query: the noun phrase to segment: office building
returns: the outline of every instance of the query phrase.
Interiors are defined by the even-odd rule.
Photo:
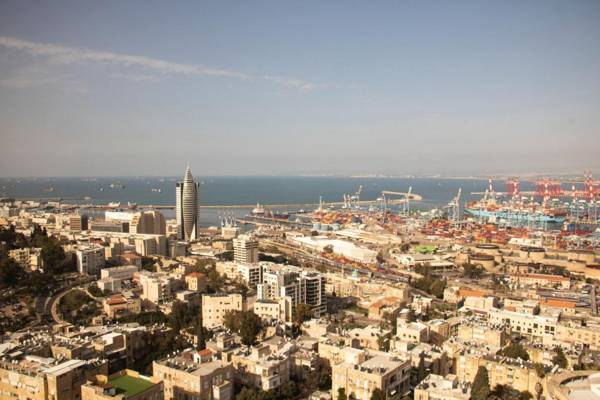
[[[73,215],[69,217],[69,223],[70,231],[85,231],[89,229],[88,222],[88,216],[86,215]]]
[[[193,180],[193,176],[189,167],[187,167],[184,180],[176,184],[176,217],[178,228],[178,239],[183,240],[197,240],[199,231],[199,209],[198,205],[199,199],[199,184]]]
[[[129,222],[110,220],[95,220],[91,222],[91,230],[95,232],[106,232],[125,233],[129,232]]]

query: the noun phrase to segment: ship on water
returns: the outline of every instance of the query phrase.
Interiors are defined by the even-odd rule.
[[[522,222],[526,223],[531,222],[562,224],[567,220],[568,215],[567,211],[561,209],[553,206],[541,205],[534,202],[528,203],[515,204],[508,202],[496,202],[493,204],[481,201],[477,201],[468,204],[464,212],[475,217],[487,220],[491,222],[500,222],[504,221],[515,222]]]
[[[518,181],[513,189],[509,189],[507,193],[498,193],[494,191],[490,180],[489,188],[485,191],[482,199],[468,203],[465,208],[465,213],[477,218],[493,223],[524,224],[530,223],[553,224],[562,224],[567,221],[569,215],[568,210],[564,208],[558,199],[551,199],[545,192],[541,204],[535,201],[534,193],[529,197],[523,196],[518,187]],[[508,200],[503,200],[503,195],[510,196]]]

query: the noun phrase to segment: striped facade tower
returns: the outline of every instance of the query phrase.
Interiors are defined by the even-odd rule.
[[[194,181],[189,165],[186,170],[184,180],[176,184],[176,217],[178,228],[178,239],[183,240],[194,240],[198,239],[199,227],[199,184]]]

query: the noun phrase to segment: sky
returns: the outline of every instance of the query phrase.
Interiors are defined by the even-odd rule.
[[[242,1],[186,2],[130,1],[4,1],[0,2],[0,176],[70,176],[181,175],[188,163],[196,175],[440,174],[444,175],[552,173],[574,173],[589,169],[600,172],[600,1],[522,1]]]

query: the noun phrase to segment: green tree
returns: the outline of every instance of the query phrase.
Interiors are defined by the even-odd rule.
[[[282,385],[281,384],[280,393],[281,397],[285,399],[293,399],[297,397],[299,393],[298,387],[297,386],[295,382],[290,380]]]
[[[207,329],[203,327],[202,322],[202,317],[200,316],[198,320],[196,328],[197,344],[196,346],[197,350],[204,350],[206,347],[206,345]]]
[[[515,359],[519,358],[526,361],[530,358],[528,353],[520,343],[514,343],[502,349],[502,354],[507,357]]]
[[[347,396],[345,392],[345,389],[340,387],[339,389],[338,387],[337,400],[347,400]]]
[[[529,400],[533,399],[533,395],[528,391],[524,391],[519,393],[519,400]]]
[[[471,400],[487,400],[490,393],[490,388],[488,372],[484,366],[480,366],[472,384],[471,393]]]
[[[436,280],[431,284],[429,292],[433,295],[438,298],[443,298],[444,291],[446,287],[446,280]]]
[[[563,349],[559,346],[558,345],[555,349],[555,354],[553,358],[552,359],[552,364],[557,365],[561,368],[565,369],[568,365],[568,361],[564,353]]]
[[[468,263],[466,263],[462,265],[463,269],[462,276],[465,277],[472,279],[476,279],[480,278],[483,274],[483,269],[481,266]]]
[[[544,378],[545,376],[545,369],[542,363],[534,363],[534,368],[538,377],[540,378]]]
[[[44,266],[44,269],[50,273],[61,273],[63,269],[62,266],[66,256],[64,250],[58,241],[54,239],[50,239],[42,246],[40,255]]]
[[[19,281],[25,278],[27,274],[25,272],[17,263],[14,259],[10,258],[2,258],[0,261],[0,286],[7,287],[12,287],[16,285]]]
[[[373,391],[373,392],[370,399],[373,400],[385,400],[386,398],[386,394],[381,389],[377,388],[376,387]]]
[[[224,316],[224,326],[231,331],[240,335],[242,343],[248,346],[254,345],[256,342],[256,337],[262,330],[262,321],[253,311],[229,311]]]
[[[313,316],[313,312],[311,308],[308,304],[302,303],[297,305],[294,314],[294,322],[299,326],[305,321],[309,320]]]
[[[235,399],[238,400],[259,400],[259,396],[257,390],[252,388],[244,387],[243,387],[239,393],[237,395]]]
[[[428,374],[425,365],[425,354],[421,352],[417,372],[417,381],[420,382],[426,378]]]

